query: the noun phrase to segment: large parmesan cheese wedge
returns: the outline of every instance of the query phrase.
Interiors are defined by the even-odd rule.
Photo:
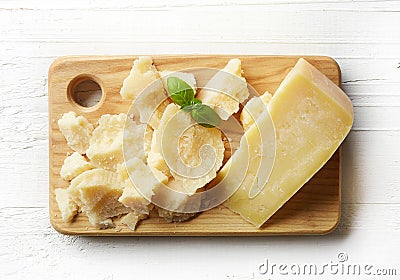
[[[117,115],[102,115],[98,121],[99,124],[93,132],[93,135],[90,140],[90,145],[86,154],[93,165],[110,170],[115,170],[117,165],[123,162],[125,156],[127,161],[130,158],[137,157],[143,159],[145,158],[143,143],[144,143],[144,134],[146,126],[145,124],[138,125],[126,117],[126,114],[121,114]]]
[[[242,111],[240,116],[240,120],[242,124],[245,131],[249,129],[250,127],[255,121],[266,109],[269,102],[272,97],[272,96],[269,92],[265,92],[264,94],[258,97],[254,97],[249,100],[244,107]]]
[[[216,176],[217,170],[221,167],[224,155],[224,145],[222,140],[221,133],[217,128],[206,128],[194,122],[189,114],[181,110],[174,104],[169,104],[166,109],[161,120],[159,128],[155,132],[153,138],[154,143],[152,145],[148,161],[150,166],[164,172],[167,167],[174,179],[174,184],[183,186],[178,190],[188,194],[192,194],[209,182]]]
[[[60,171],[60,175],[63,179],[68,181],[71,180],[83,172],[94,168],[80,153],[76,152],[75,152],[69,156],[65,159]]]
[[[202,90],[201,90],[197,96],[203,103],[208,105],[214,109],[223,120],[227,120],[229,116],[239,111],[239,104],[248,98],[249,94],[246,81],[244,77],[242,77],[241,61],[238,59],[231,59],[225,67],[225,68],[215,74]]]
[[[67,113],[63,114],[62,118],[58,120],[58,125],[62,133],[67,141],[68,146],[73,150],[81,154],[85,154],[89,146],[89,140],[92,134],[93,129],[93,125],[89,123],[87,119],[83,116],[79,116],[74,112],[72,111]]]
[[[270,101],[268,107],[276,132],[276,159],[269,180],[262,188],[261,192],[252,199],[248,198],[252,185],[247,183],[254,174],[250,167],[243,182],[234,182],[240,185],[238,190],[226,201],[225,205],[235,212],[239,213],[242,217],[257,227],[261,226],[283,205],[326,163],[340,145],[350,131],[354,117],[352,104],[350,100],[342,90],[304,59],[300,59],[284,80]],[[263,114],[256,122],[261,122],[267,118],[267,114]],[[256,129],[256,123],[244,135]],[[230,165],[234,167],[238,164],[233,159]],[[220,175],[224,175],[230,168],[226,168]]]
[[[164,89],[163,84],[150,56],[142,56],[135,60],[129,76],[124,81],[120,93],[123,99],[133,101],[133,108],[134,112],[139,114],[140,122],[148,124],[153,128],[157,128],[163,112],[168,102]]]
[[[112,223],[107,219],[132,211],[117,200],[122,195],[123,189],[119,182],[117,173],[101,169],[92,169],[81,174],[71,181],[68,191],[73,201],[79,206],[80,210],[86,214],[91,224],[95,226],[106,225]]]

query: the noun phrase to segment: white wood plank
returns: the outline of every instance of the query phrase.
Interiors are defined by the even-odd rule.
[[[391,12],[379,13],[372,11],[333,11],[325,10],[311,11],[305,10],[300,12],[296,9],[288,9],[289,5],[284,5],[279,12],[271,9],[267,6],[259,8],[255,8],[251,6],[222,6],[198,7],[194,9],[190,6],[184,8],[173,8],[165,10],[155,10],[125,9],[116,11],[112,10],[81,10],[78,15],[74,10],[66,10],[62,11],[54,10],[50,13],[44,10],[0,10],[0,31],[3,35],[3,41],[43,41],[56,42],[60,40],[74,41],[84,39],[90,41],[102,40],[123,41],[127,39],[151,42],[170,42],[179,38],[183,41],[203,42],[205,39],[219,41],[239,41],[296,42],[300,41],[310,43],[317,41],[324,43],[400,43],[400,36],[398,30],[400,19],[396,11]],[[251,27],[229,15],[243,15],[251,17]],[[206,13],[207,23],[202,23],[193,19],[201,19]],[[148,24],[149,18],[157,20],[160,24]],[[364,28],[359,28],[366,20],[369,24]],[[325,22],[326,17],[330,19],[329,23]]]
[[[354,10],[373,11],[383,12],[388,11],[394,11],[400,9],[398,1],[350,0],[288,0],[284,1],[280,0],[261,1],[263,0],[253,1],[239,0],[219,1],[205,0],[201,1],[191,0],[178,0],[167,2],[160,0],[154,0],[148,1],[144,0],[130,1],[126,0],[115,3],[106,0],[96,1],[88,1],[82,2],[78,0],[71,0],[67,2],[46,0],[47,1],[39,1],[20,0],[16,1],[10,0],[4,0],[0,2],[0,7],[3,9],[16,10],[20,9],[41,10],[55,9],[56,10],[88,10],[104,10],[102,9],[113,10],[140,9],[165,9],[177,7],[211,7],[220,5],[227,6],[238,6],[253,7],[266,6],[270,8],[280,8],[280,6],[288,6],[294,9],[300,9],[320,10],[324,9],[343,10]]]
[[[376,267],[398,268],[398,261],[395,257],[400,249],[398,233],[390,230],[391,223],[399,223],[394,218],[400,209],[396,207],[387,207],[380,205],[344,207],[344,225],[336,232],[328,236],[266,237],[246,238],[242,237],[206,238],[168,238],[146,237],[142,238],[84,237],[69,237],[58,234],[50,228],[45,218],[46,213],[36,209],[1,209],[1,215],[12,215],[17,220],[12,225],[7,219],[1,226],[1,240],[4,250],[0,256],[1,274],[9,279],[15,279],[28,274],[37,279],[51,279],[64,277],[81,279],[83,270],[85,279],[119,279],[132,277],[133,272],[136,278],[154,278],[171,279],[197,278],[206,279],[244,277],[251,279],[265,279],[265,275],[261,275],[257,272],[259,265],[267,259],[274,263],[314,263],[321,265],[328,262],[337,262],[338,253],[346,253],[349,257],[349,263],[366,265],[370,264]],[[18,227],[15,232],[10,230],[14,226]],[[214,259],[218,265],[209,262]],[[328,274],[324,279],[331,279]],[[346,277],[346,279],[360,279],[356,278]],[[3,234],[8,231],[11,235]]]

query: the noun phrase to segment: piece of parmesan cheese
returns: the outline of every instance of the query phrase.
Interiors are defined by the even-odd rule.
[[[66,222],[71,222],[75,215],[77,214],[78,208],[77,204],[72,200],[69,194],[66,189],[58,188],[56,189],[55,190],[55,194],[57,203],[62,216],[62,220]]]
[[[162,208],[157,207],[158,216],[163,218],[168,222],[181,222],[186,221],[192,218],[198,214],[196,213],[183,213],[170,211]]]
[[[272,97],[272,96],[268,91],[263,94],[263,95],[251,98],[246,104],[243,109],[240,116],[240,120],[242,124],[245,131],[246,131],[265,110],[267,110],[267,106]]]
[[[134,157],[145,158],[143,145],[144,141],[145,124],[137,125],[131,120],[127,118],[126,114],[121,114],[117,115],[110,115],[108,114],[101,116],[98,122],[99,124],[93,132],[93,135],[90,140],[90,145],[87,151],[87,155],[93,165],[110,170],[115,170],[117,165],[124,161],[124,154],[127,159]]]
[[[89,146],[89,140],[92,134],[93,129],[93,125],[83,116],[78,116],[75,112],[71,111],[70,112],[63,114],[62,118],[58,120],[58,125],[61,132],[67,141],[68,146],[73,150],[81,154],[85,154]]]
[[[134,213],[129,213],[122,217],[123,218],[119,221],[123,224],[126,225],[133,231],[136,229],[137,223],[138,223],[140,219],[139,216]]]
[[[158,79],[159,77],[157,70],[153,64],[152,58],[149,56],[141,56],[135,60],[132,68],[128,77],[124,79],[122,87],[120,93],[123,99],[128,100],[135,100],[139,93],[149,85]]]
[[[72,180],[68,189],[68,192],[72,199],[87,216],[91,224],[95,226],[102,227],[111,225],[107,219],[130,212],[131,210],[118,201],[118,198],[122,195],[123,189],[118,179],[118,173],[113,172],[102,169],[93,169],[84,172]]]
[[[189,114],[181,110],[174,104],[170,104],[166,109],[161,120],[160,125],[153,136],[153,142],[149,156],[159,159],[156,165],[149,159],[149,165],[163,172],[166,167],[170,169],[175,181],[175,186],[181,184],[182,189],[178,190],[188,194],[194,194],[198,188],[203,187],[216,176],[216,171],[221,167],[224,155],[224,145],[222,140],[221,133],[217,128],[206,128],[194,122]]]
[[[61,166],[60,176],[65,180],[69,181],[71,180],[82,173],[87,170],[93,169],[94,167],[88,162],[86,160],[80,153],[76,152],[75,152],[66,158],[65,158],[62,168]]]
[[[257,227],[261,226],[297,192],[331,157],[338,148],[351,129],[354,117],[353,107],[351,101],[345,93],[322,73],[304,59],[300,58],[278,88],[268,105],[269,116],[265,111],[257,120],[258,125],[251,126],[246,132],[244,137],[248,139],[250,155],[247,159],[249,163],[247,166],[235,156],[238,150],[219,173],[232,187],[239,186],[238,190],[223,204]],[[253,178],[264,174],[252,163],[257,161],[260,156],[252,152],[256,148],[265,145],[258,141],[258,127],[265,136],[270,130],[262,128],[263,123],[268,123],[271,117],[276,137],[276,155],[272,171],[268,180],[261,184]],[[235,178],[244,167],[248,168],[244,178],[240,181]],[[255,186],[261,191],[256,197],[249,197]],[[233,176],[228,175],[232,171]]]
[[[249,94],[246,81],[244,77],[242,77],[241,61],[238,59],[231,59],[225,67],[225,68],[215,74],[197,96],[203,103],[208,105],[214,109],[223,120],[227,120],[229,116],[239,111],[239,104],[248,98]]]
[[[153,129],[157,128],[163,112],[168,103],[167,97],[163,85],[162,81],[156,68],[154,67],[153,62],[150,56],[142,56],[135,60],[129,75],[124,81],[120,93],[123,99],[133,101],[132,106],[134,111],[139,113],[141,123],[149,124]]]

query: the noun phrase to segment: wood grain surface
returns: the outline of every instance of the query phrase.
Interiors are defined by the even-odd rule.
[[[71,223],[63,222],[55,199],[54,190],[59,187],[68,188],[68,183],[59,176],[60,169],[67,154],[71,152],[57,126],[57,121],[64,113],[72,110],[85,117],[94,124],[102,114],[116,114],[128,111],[130,103],[122,100],[119,94],[122,82],[127,75],[136,56],[73,56],[58,58],[51,66],[49,72],[49,177],[50,186],[49,195],[51,223],[56,230],[65,234],[92,235],[250,235],[326,234],[333,230],[338,223],[340,216],[340,161],[340,148],[321,170],[269,220],[259,230],[225,207],[220,206],[202,213],[190,221],[179,223],[168,223],[155,215],[139,224],[135,232],[120,224],[115,228],[102,230],[90,225],[85,215],[81,214]],[[241,59],[245,77],[260,95],[267,90],[273,94],[286,75],[295,64],[300,56],[198,55],[160,55],[152,57],[158,70],[178,70],[196,67],[222,68],[230,58],[237,57]],[[95,80],[100,86],[104,95],[97,106],[87,108],[81,107],[72,100],[71,91],[76,84],[85,79]],[[306,56],[305,58],[331,79],[336,84],[340,85],[340,70],[336,62],[329,57],[319,56]]]

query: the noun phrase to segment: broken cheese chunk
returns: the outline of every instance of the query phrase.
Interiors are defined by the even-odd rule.
[[[148,160],[150,166],[161,171],[165,174],[169,170],[174,178],[174,186],[181,185],[182,187],[179,191],[189,194],[195,193],[197,189],[202,188],[216,176],[216,172],[221,167],[224,155],[224,145],[222,140],[221,133],[217,128],[206,128],[194,122],[189,114],[181,110],[174,104],[169,104],[166,109],[161,120],[159,128],[154,132],[152,145]]]
[[[140,183],[141,181],[141,185],[137,187],[142,191],[147,189],[147,196],[149,199],[153,195],[152,191],[153,187],[158,185],[161,183],[166,183],[169,179],[159,171],[156,173],[151,174],[150,170],[141,160],[137,158],[133,158],[124,164],[119,165],[117,171],[120,177],[121,183],[123,188],[123,192],[119,200],[121,203],[130,208],[138,215],[148,215],[152,207],[150,201],[141,194],[136,188],[129,176],[130,173],[133,178],[135,183]],[[138,179],[137,176],[142,176]],[[144,183],[146,186],[143,188]]]
[[[120,222],[125,225],[128,226],[133,232],[136,228],[137,224],[141,219],[142,218],[134,213],[129,213],[127,214],[121,218]]]
[[[58,188],[56,189],[55,190],[55,194],[57,203],[62,216],[62,220],[66,222],[71,222],[75,215],[77,214],[78,208],[77,204],[72,200],[69,194],[66,189]]]
[[[93,125],[83,116],[78,116],[75,112],[71,111],[72,112],[65,113],[58,121],[58,125],[63,135],[67,141],[68,146],[73,150],[81,154],[85,154],[89,146],[89,140],[92,134],[93,129]]]
[[[249,129],[250,127],[261,114],[267,109],[266,105],[267,106],[269,102],[272,97],[272,96],[268,91],[263,94],[263,95],[251,98],[246,104],[243,109],[240,116],[240,120],[242,124],[245,131]]]
[[[269,179],[257,197],[249,199],[250,184],[243,183],[235,193],[225,202],[225,206],[238,213],[245,219],[259,228],[281,207],[327,162],[340,145],[351,129],[354,117],[352,104],[350,100],[342,90],[304,59],[300,59],[281,84],[272,98],[268,107],[276,131],[276,156],[274,166]],[[263,119],[267,115],[262,115],[259,120]],[[254,125],[249,129],[251,130],[256,126]]]
[[[123,81],[123,85],[120,91],[120,93],[123,99],[133,101],[133,110],[139,114],[140,120],[141,123],[148,124],[154,129],[156,129],[161,118],[162,113],[169,102],[165,93],[162,81],[157,70],[153,64],[153,62],[150,56],[141,56],[135,60],[129,76]]]
[[[239,104],[248,98],[249,94],[246,81],[244,77],[242,77],[241,61],[238,59],[231,59],[225,67],[225,68],[215,74],[197,96],[203,103],[213,108],[223,120],[227,120],[229,116],[239,111]]]
[[[126,114],[122,113],[118,115],[102,115],[98,121],[99,124],[93,132],[93,135],[90,140],[90,146],[86,153],[92,164],[109,170],[115,170],[117,165],[123,162],[125,156],[127,160],[134,157],[145,158],[144,151],[144,133],[146,125],[142,124],[138,125],[131,120],[127,118]]]
[[[120,93],[123,99],[128,100],[135,100],[139,93],[144,89],[150,84],[158,79],[159,77],[157,70],[153,64],[152,58],[149,56],[141,56],[135,60],[132,68],[129,75],[123,82],[122,89],[121,87]]]
[[[69,156],[64,160],[64,164],[61,168],[60,175],[63,179],[69,181],[71,180],[82,173],[87,170],[89,170],[95,168],[88,162],[86,160],[80,153],[76,152],[75,152]]]
[[[93,169],[84,172],[71,181],[68,191],[73,201],[79,206],[80,210],[86,214],[91,224],[100,227],[107,227],[112,225],[108,219],[131,211],[129,209],[117,200],[122,195],[123,189],[118,179],[117,173],[101,169]]]

